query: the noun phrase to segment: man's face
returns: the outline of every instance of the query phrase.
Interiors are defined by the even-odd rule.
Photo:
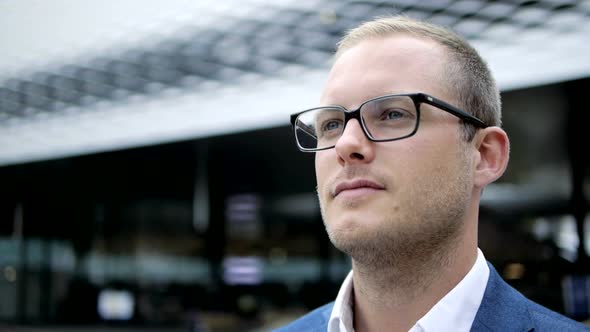
[[[358,121],[354,119],[349,121],[335,148],[317,152],[315,162],[319,197],[324,221],[329,235],[335,246],[352,256],[356,260],[383,263],[383,259],[397,261],[400,256],[434,250],[458,236],[473,188],[472,179],[471,145],[461,140],[459,119],[430,105],[422,104],[419,130],[414,136],[396,141],[374,143],[366,138]],[[321,98],[321,105],[340,105],[353,110],[364,101],[377,96],[401,93],[424,92],[456,105],[456,99],[446,92],[444,70],[446,56],[444,49],[434,42],[402,35],[364,41],[342,53],[333,66]]]

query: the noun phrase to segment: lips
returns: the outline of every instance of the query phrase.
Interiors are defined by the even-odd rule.
[[[385,188],[384,186],[372,181],[363,179],[357,179],[359,180],[346,181],[339,183],[335,188],[333,192],[333,197],[337,196],[342,192],[348,190],[361,189],[366,188],[371,189],[382,190]]]

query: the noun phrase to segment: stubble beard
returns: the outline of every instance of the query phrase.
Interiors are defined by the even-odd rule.
[[[452,170],[442,167],[432,167],[432,176],[422,180],[404,193],[397,193],[396,198],[397,202],[392,202],[390,210],[386,211],[378,222],[366,222],[372,226],[379,225],[379,227],[368,227],[361,230],[353,230],[326,222],[326,212],[320,195],[320,204],[324,223],[330,239],[334,246],[351,257],[355,268],[371,274],[375,277],[394,278],[398,285],[416,289],[417,283],[428,283],[426,279],[415,277],[429,275],[436,278],[435,271],[449,265],[452,259],[453,251],[461,237],[471,186],[468,176],[469,167],[465,163]]]

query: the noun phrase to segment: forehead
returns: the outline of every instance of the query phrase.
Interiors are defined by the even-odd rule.
[[[322,94],[321,101],[325,104],[337,104],[349,107],[353,107],[368,99],[378,96],[395,93],[422,92],[428,93],[442,98],[449,97],[444,94],[444,65],[446,61],[446,55],[444,47],[433,41],[405,35],[395,35],[364,40],[340,54],[333,66]]]

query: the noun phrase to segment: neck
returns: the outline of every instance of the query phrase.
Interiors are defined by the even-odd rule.
[[[473,266],[477,257],[477,239],[467,239],[460,237],[454,241],[457,245],[444,248],[428,257],[408,257],[398,260],[393,265],[369,266],[353,260],[354,282],[354,323],[356,331],[407,331],[441,299],[460,282]]]

